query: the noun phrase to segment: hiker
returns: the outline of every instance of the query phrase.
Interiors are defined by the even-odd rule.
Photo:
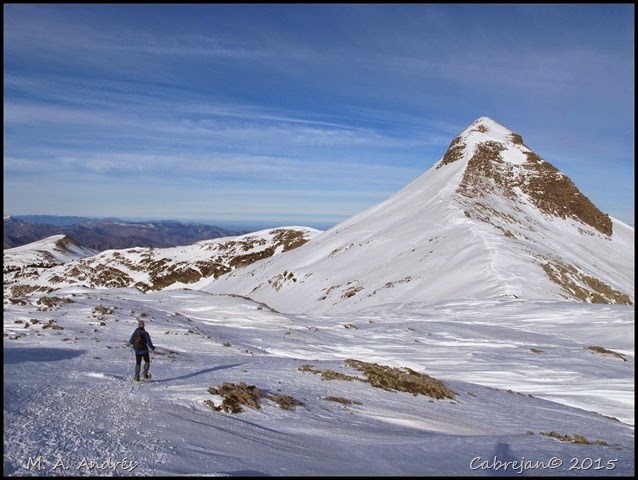
[[[143,357],[145,363],[143,373],[143,378],[146,380],[150,378],[149,370],[150,364],[149,348],[154,351],[155,350],[149,334],[144,329],[145,325],[144,321],[140,319],[138,322],[138,328],[134,331],[128,343],[133,346],[135,353],[136,363],[134,381],[140,381],[140,371],[142,359]]]

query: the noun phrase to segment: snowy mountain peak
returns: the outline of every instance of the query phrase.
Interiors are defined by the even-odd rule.
[[[515,133],[504,126],[490,118],[485,116],[479,118],[472,123],[461,135],[468,135],[471,133],[475,132],[486,135],[492,136],[497,139],[504,139]]]
[[[456,162],[462,163],[463,174],[457,178],[456,192],[460,201],[465,207],[466,215],[475,214],[479,219],[490,222],[493,216],[511,223],[521,222],[516,212],[521,212],[525,207],[529,207],[544,215],[573,219],[606,235],[612,235],[612,222],[609,216],[598,209],[574,184],[568,177],[525,145],[521,136],[487,117],[480,117],[451,142],[450,146],[435,168],[439,169]],[[496,228],[504,228],[500,223]]]
[[[353,311],[388,303],[492,298],[565,299],[596,303],[633,303],[634,287],[633,230],[603,213],[582,194],[569,178],[525,145],[521,136],[487,117],[480,117],[454,139],[445,155],[427,171],[389,199],[350,218],[313,239],[301,248],[221,277],[203,288],[213,293],[237,293],[262,301],[281,311],[296,312]]]

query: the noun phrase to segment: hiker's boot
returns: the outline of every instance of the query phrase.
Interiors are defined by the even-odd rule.
[[[136,364],[135,371],[134,379],[135,381],[139,381],[140,379],[140,370],[141,366],[140,364]]]
[[[149,362],[145,362],[144,367],[144,378],[146,379],[150,378],[149,372],[150,364]]]

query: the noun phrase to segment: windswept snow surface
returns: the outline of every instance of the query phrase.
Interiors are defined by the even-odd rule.
[[[385,475],[617,475],[634,475],[634,307],[550,301],[480,300],[395,304],[348,314],[298,315],[277,313],[266,306],[244,298],[178,289],[144,294],[134,289],[94,290],[79,287],[57,290],[51,308],[37,303],[39,296],[27,297],[25,304],[4,300],[4,475],[201,475],[224,476],[266,475],[281,476],[306,475],[362,476]],[[325,380],[313,370],[331,370],[363,378],[363,374],[343,363],[347,358],[416,370],[442,381],[458,394],[454,400],[436,400],[426,396],[380,389],[359,381]],[[289,411],[264,398],[261,408],[233,414],[214,411],[203,403],[207,399],[219,404],[222,398],[207,391],[226,382],[253,384],[265,393],[288,395],[304,404]],[[131,382],[133,363],[131,350],[124,345],[142,317],[157,349],[152,356],[152,383]],[[545,435],[551,433],[584,437],[593,444],[568,443]]]

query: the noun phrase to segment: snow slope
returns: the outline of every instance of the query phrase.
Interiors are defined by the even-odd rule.
[[[144,294],[135,289],[95,290],[79,287],[58,290],[50,303],[33,294],[23,305],[5,301],[4,328],[4,475],[243,475],[365,475],[448,475],[467,476],[493,474],[566,475],[633,475],[634,471],[634,375],[633,308],[626,306],[553,301],[491,300],[398,304],[351,314],[327,315],[284,315],[248,299],[188,290],[171,290]],[[442,381],[457,394],[453,400],[380,389],[362,381],[324,380],[317,372],[329,370],[364,379],[362,374],[344,363],[348,359],[412,369]],[[218,406],[223,398],[207,391],[225,382],[253,384],[267,394],[287,395],[304,404],[285,411],[270,399],[237,415],[214,411],[203,402],[210,399]],[[152,383],[131,382],[133,363],[130,349],[124,346],[141,317],[158,349],[152,356]],[[583,436],[590,444],[567,442],[548,435]]]
[[[576,299],[589,302],[634,303],[634,229],[597,211],[566,177],[526,147],[519,136],[490,119],[482,116],[453,141],[447,154],[422,176],[386,201],[341,223],[294,251],[231,273],[213,281],[202,289],[212,293],[235,293],[249,296],[285,312],[342,312],[395,302],[418,301],[433,302],[454,299],[513,298],[544,299]]]

